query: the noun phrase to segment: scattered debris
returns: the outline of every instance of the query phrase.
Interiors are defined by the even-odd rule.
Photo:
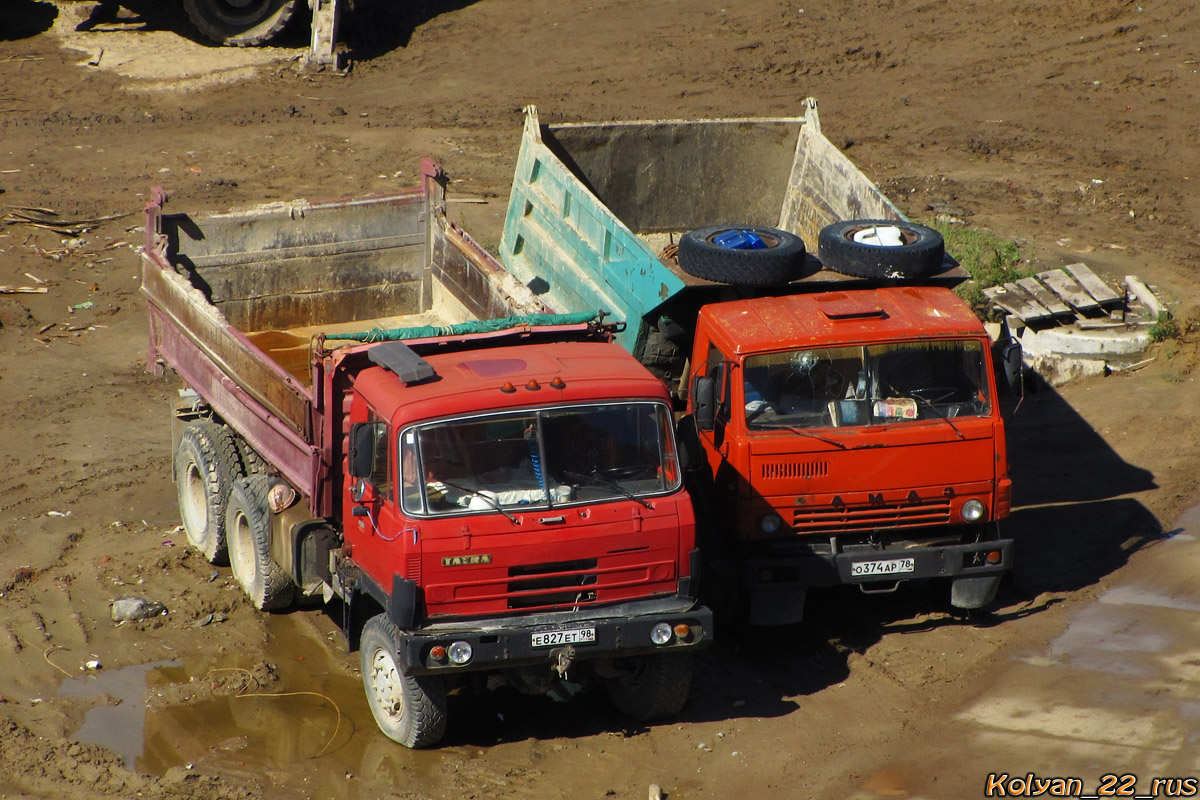
[[[1150,362],[1137,359],[1152,341],[1148,329],[1165,308],[1152,289],[1133,276],[1126,276],[1124,286],[1117,291],[1081,262],[1000,286],[984,289],[984,295],[1008,317],[993,339],[1020,341],[1025,366],[1037,372],[1050,385],[1058,386],[1083,377],[1131,371]]]
[[[72,312],[79,310],[83,310],[90,309],[94,307],[93,301],[86,301],[74,305],[69,307],[69,311]]]
[[[41,286],[37,287],[17,287],[4,285],[0,285],[0,294],[36,293],[43,294],[48,292],[47,288]]]
[[[111,614],[113,621],[118,622],[147,619],[166,614],[167,610],[163,604],[140,597],[134,596],[123,596],[113,600]]]
[[[83,669],[91,671],[96,671],[102,669],[102,665],[100,659],[91,659],[83,664]]]
[[[64,518],[71,516],[72,512],[68,510],[69,511],[64,512],[55,510],[47,511],[47,516]]]
[[[661,785],[655,783],[649,784],[648,800],[663,800],[664,794]]]
[[[17,207],[9,206],[7,214],[0,219],[0,223],[9,224],[22,224],[49,230],[66,236],[79,237],[106,222],[130,216],[132,212],[110,215],[91,219],[73,220],[60,220],[58,213],[52,209],[29,207]]]

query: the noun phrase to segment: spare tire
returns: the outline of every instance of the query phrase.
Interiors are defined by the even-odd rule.
[[[935,229],[905,221],[893,220],[852,220],[834,223],[823,228],[818,236],[818,253],[823,267],[844,274],[858,277],[888,279],[918,278],[932,274],[941,268],[945,253],[943,237]]]
[[[804,243],[798,236],[786,231],[770,228],[725,225],[700,228],[683,234],[679,242],[678,257],[680,269],[696,277],[722,283],[750,285],[766,285],[787,283],[799,276],[803,268],[806,252]]]

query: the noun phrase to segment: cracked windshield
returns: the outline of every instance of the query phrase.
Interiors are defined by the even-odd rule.
[[[405,486],[403,502],[406,512],[418,514],[439,514],[555,506],[577,502],[640,497],[675,490],[680,479],[669,430],[670,414],[664,405],[649,403],[624,403],[521,411],[440,422],[408,429],[401,434],[402,478]]]
[[[780,352],[746,358],[744,376],[745,411],[748,428],[755,430],[796,427],[811,428],[844,427],[986,415],[991,411],[981,342],[972,340],[871,345]]]

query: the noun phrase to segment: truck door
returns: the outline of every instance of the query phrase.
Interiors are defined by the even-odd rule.
[[[344,526],[346,542],[351,548],[354,559],[385,591],[391,591],[394,576],[406,577],[407,554],[418,540],[417,532],[400,514],[397,502],[396,438],[391,425],[372,410],[364,407],[361,416],[366,418],[351,425],[350,464],[344,488]],[[366,402],[356,397],[356,406]]]

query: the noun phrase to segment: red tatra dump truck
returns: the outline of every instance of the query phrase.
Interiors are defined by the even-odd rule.
[[[298,202],[204,216],[163,213],[165,195],[158,189],[149,205],[143,281],[150,322],[149,369],[172,368],[187,385],[174,412],[174,473],[186,536],[213,563],[224,559],[257,609],[282,609],[302,595],[340,601],[342,628],[360,654],[364,686],[373,714],[385,735],[411,748],[435,744],[445,732],[448,689],[498,673],[522,691],[547,691],[561,678],[602,681],[618,709],[642,720],[674,714],[688,698],[693,650],[711,641],[711,613],[695,600],[695,520],[675,442],[669,397],[661,383],[611,340],[619,329],[579,314],[556,318],[444,216],[444,176],[427,160],[422,186],[401,194],[317,204]]]

